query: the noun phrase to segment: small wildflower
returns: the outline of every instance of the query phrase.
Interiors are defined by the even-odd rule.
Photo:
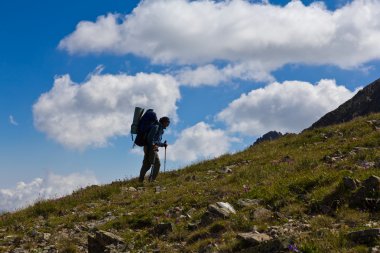
[[[288,248],[290,251],[291,252],[300,252],[297,247],[296,245],[290,244],[288,247]]]

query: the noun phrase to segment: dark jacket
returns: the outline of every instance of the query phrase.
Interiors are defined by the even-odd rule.
[[[156,145],[160,147],[164,147],[165,145],[166,144],[162,142],[162,136],[164,133],[164,129],[162,124],[160,123],[159,123],[152,126],[147,136],[147,144],[148,148],[150,148],[154,145]]]

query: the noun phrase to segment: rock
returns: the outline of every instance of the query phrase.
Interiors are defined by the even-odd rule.
[[[130,187],[129,186],[128,191],[132,192],[136,192],[138,190],[134,187]]]
[[[232,167],[236,167],[234,166],[227,166],[220,169],[220,171],[221,173],[226,174],[231,174],[233,172],[231,168]]]
[[[125,246],[125,244],[122,238],[116,235],[106,231],[104,231],[100,230],[95,232],[95,236],[88,235],[88,252],[91,253],[101,253],[105,252],[107,246],[112,245],[121,246]]]
[[[208,211],[206,211],[201,217],[201,219],[200,224],[204,226],[206,226],[210,224],[216,219],[219,217],[221,217],[212,212]]]
[[[51,234],[49,233],[44,233],[43,236],[43,240],[48,241],[49,241],[50,237],[51,239]]]
[[[268,235],[263,233],[256,233],[251,232],[247,233],[239,233],[237,234],[237,238],[243,241],[243,243],[248,244],[246,245],[254,246],[260,244],[260,243],[268,241],[272,239],[273,238]]]
[[[352,241],[359,244],[365,244],[369,245],[374,243],[378,241],[380,238],[380,228],[376,228],[372,229],[363,230],[352,232],[348,234],[348,238]]]
[[[360,181],[356,179],[353,179],[349,177],[344,177],[343,180],[343,184],[345,188],[346,189],[352,191],[356,190],[360,185]]]
[[[217,202],[216,204],[212,204],[208,206],[208,211],[217,215],[223,218],[227,218],[232,214],[236,214],[236,212],[234,208],[229,203],[225,202]]]
[[[197,229],[199,225],[199,223],[188,223],[187,228],[188,230],[192,231]]]
[[[380,198],[365,198],[365,206],[369,209],[375,211],[379,211],[380,209]]]
[[[259,208],[257,208],[253,213],[253,218],[256,220],[262,221],[269,220],[273,217],[273,212],[265,208],[261,207]]]
[[[379,192],[380,190],[380,177],[378,177],[373,175],[371,176],[363,182],[363,186],[367,188],[367,190],[373,190],[377,192]]]
[[[255,207],[259,206],[262,202],[261,200],[257,199],[239,199],[237,203],[240,207]]]
[[[352,207],[356,207],[366,209],[366,208],[372,210],[380,210],[380,178],[376,176],[370,176],[368,179],[364,180],[362,184],[363,186],[361,187],[355,192],[350,197],[350,206]]]
[[[165,235],[173,231],[173,227],[172,223],[161,223],[157,225],[156,225],[154,229],[154,232],[155,234],[160,236],[161,235]]]
[[[359,161],[358,164],[358,166],[362,168],[367,169],[375,167],[375,162],[361,161]]]

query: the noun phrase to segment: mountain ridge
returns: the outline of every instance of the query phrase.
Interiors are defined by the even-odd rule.
[[[367,115],[371,113],[375,113],[380,112],[380,79],[378,79],[373,82],[365,87],[361,90],[352,98],[347,101],[341,105],[336,109],[324,115],[309,128],[310,129],[337,124],[349,121],[359,116],[363,116]]]

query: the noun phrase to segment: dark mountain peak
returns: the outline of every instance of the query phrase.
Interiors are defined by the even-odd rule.
[[[361,116],[367,115],[371,113],[380,112],[380,79],[378,79],[361,90],[352,98],[341,105],[335,110],[330,112],[325,115],[311,126],[310,129],[332,125],[341,123],[349,121],[356,117]]]
[[[274,131],[269,131],[269,132],[265,134],[261,137],[257,139],[253,145],[259,144],[260,143],[264,141],[269,141],[277,139],[282,136],[284,135],[280,132]]]

